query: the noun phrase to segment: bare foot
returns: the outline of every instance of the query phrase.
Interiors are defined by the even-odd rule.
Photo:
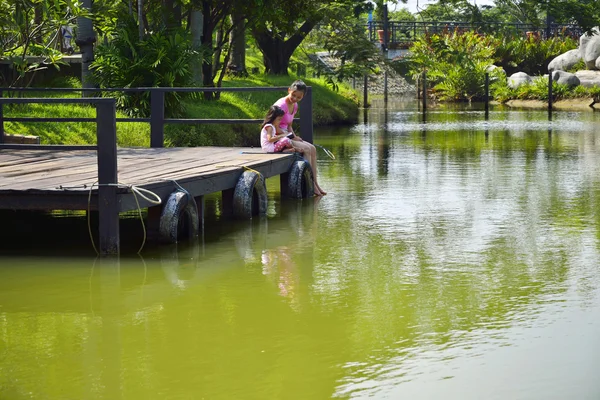
[[[314,188],[314,195],[317,196],[323,196],[323,194],[317,187],[316,185]]]
[[[318,190],[321,194],[322,195],[327,195],[327,191],[326,193],[317,183],[316,188],[317,186]]]

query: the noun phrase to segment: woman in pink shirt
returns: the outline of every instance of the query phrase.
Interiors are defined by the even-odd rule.
[[[279,106],[285,113],[278,126],[284,131],[293,134],[294,147],[301,150],[312,168],[314,180],[314,191],[315,195],[320,196],[328,194],[318,185],[317,173],[316,150],[315,146],[310,143],[305,141],[294,133],[292,128],[292,124],[294,116],[298,110],[298,102],[302,100],[306,92],[307,88],[306,84],[302,80],[297,80],[292,83],[288,89],[288,95],[276,101],[274,105]]]

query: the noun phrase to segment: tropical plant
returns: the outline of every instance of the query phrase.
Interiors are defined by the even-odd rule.
[[[95,83],[104,88],[111,87],[133,88],[138,87],[181,87],[189,85],[192,77],[190,65],[202,61],[201,55],[192,50],[190,41],[185,33],[180,31],[170,32],[158,31],[139,40],[136,21],[131,17],[125,17],[120,21],[113,40],[106,44],[99,45],[96,50],[96,58],[91,66]],[[124,93],[116,94],[118,106],[133,116],[148,116],[150,104],[149,94],[145,92],[138,93]],[[175,92],[170,92],[165,97],[165,111],[169,116],[181,115],[183,111],[182,94]]]
[[[547,72],[550,61],[557,56],[577,47],[577,42],[573,39],[569,37],[552,37],[548,39],[543,39],[536,35],[531,35],[527,37],[515,36],[497,35],[494,57],[509,75],[518,71],[527,73],[530,75],[538,75]]]
[[[484,93],[485,74],[489,71],[492,81],[504,76],[502,69],[489,69],[494,63],[494,51],[497,41],[494,37],[480,35],[474,32],[465,32],[455,31],[451,33],[426,35],[416,40],[411,48],[412,55],[408,60],[410,72],[415,77],[426,71],[428,81],[433,88],[436,95],[442,100],[469,100],[482,97]]]

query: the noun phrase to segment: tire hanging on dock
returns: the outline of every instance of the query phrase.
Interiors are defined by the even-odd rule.
[[[302,159],[293,162],[288,173],[288,178],[287,191],[289,197],[299,199],[306,198],[314,196],[314,184],[312,168],[306,160]]]
[[[193,197],[187,191],[178,190],[170,194],[168,199],[164,204],[161,214],[159,225],[159,231],[161,240],[170,243],[177,243],[180,239],[187,238],[193,238],[199,235],[199,217],[196,203]]]
[[[247,219],[252,218],[253,215],[265,215],[267,210],[267,191],[264,177],[259,172],[247,170],[243,172],[238,181],[234,190],[233,199],[233,213],[235,217]]]

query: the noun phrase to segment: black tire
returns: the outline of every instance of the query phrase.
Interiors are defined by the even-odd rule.
[[[199,226],[200,226],[196,201],[187,193],[179,190],[172,193],[164,204],[161,214],[159,225],[159,231],[161,240],[170,243],[176,243],[180,240],[186,238],[193,238],[199,235]]]
[[[299,199],[313,197],[314,195],[314,184],[312,168],[306,160],[302,159],[293,162],[288,174],[288,193],[289,197]]]
[[[267,193],[265,180],[261,174],[254,171],[245,171],[239,178],[234,190],[233,199],[233,213],[236,218],[251,219],[253,215],[265,215],[267,210]]]

